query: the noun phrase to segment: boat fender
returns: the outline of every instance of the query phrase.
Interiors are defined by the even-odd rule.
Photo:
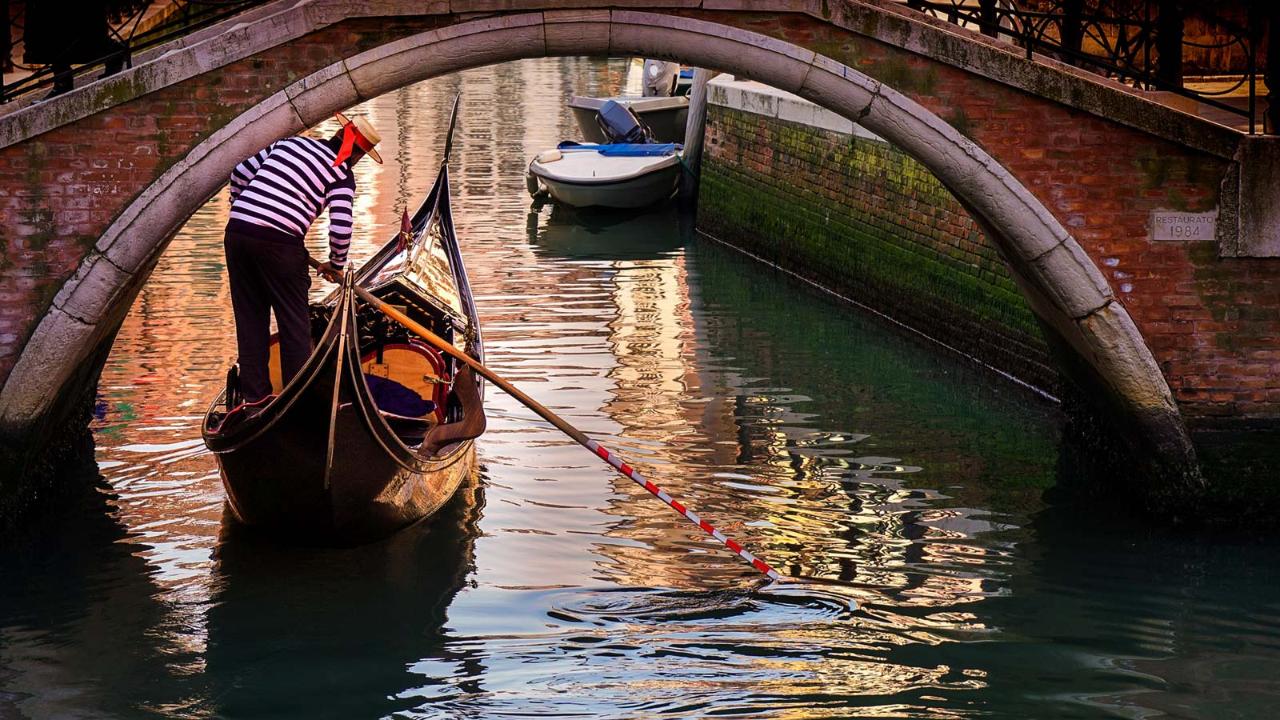
[[[538,154],[536,158],[537,162],[544,164],[557,161],[563,158],[563,153],[558,149],[551,149]]]

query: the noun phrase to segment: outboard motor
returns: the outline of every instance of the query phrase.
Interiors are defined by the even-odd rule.
[[[634,112],[628,107],[611,100],[604,103],[597,112],[597,122],[603,134],[609,143],[645,144],[654,142],[651,130],[642,123]]]
[[[642,95],[646,97],[661,96],[673,96],[679,79],[680,69],[679,63],[650,59],[645,59],[643,69],[643,90]]]

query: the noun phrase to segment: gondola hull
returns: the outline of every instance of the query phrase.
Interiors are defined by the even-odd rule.
[[[375,453],[344,449],[335,460],[334,470],[350,478],[370,478],[372,482],[324,486],[324,464],[302,456],[297,447],[284,441],[284,435],[269,438],[248,455],[226,457],[220,465],[230,507],[239,522],[310,543],[349,545],[378,539],[434,513],[447,502],[462,481],[474,469],[474,448],[471,442],[432,469],[421,472],[391,467]],[[282,458],[281,467],[270,472],[257,467],[251,455],[259,453]],[[324,447],[312,448],[324,456]]]
[[[358,351],[347,339],[355,336],[355,319],[350,299],[344,299],[332,324],[297,381],[259,413],[240,420],[238,426],[210,428],[204,439],[217,458],[231,510],[240,522],[305,542],[331,544],[356,544],[377,539],[430,515],[446,503],[474,466],[475,451],[470,439],[446,448],[439,457],[423,457],[421,453],[404,445],[379,413],[361,374]]]
[[[323,470],[315,464],[299,472],[265,474],[248,468],[238,468],[234,459],[223,464],[223,474],[230,506],[238,521],[250,526],[270,529],[313,542],[356,544],[378,539],[432,514],[447,502],[462,481],[473,470],[475,453],[472,442],[433,470],[420,472],[384,467],[359,467],[360,475],[380,480],[365,487],[323,487]],[[373,453],[352,452],[349,461],[335,460],[336,466],[355,464],[357,458],[373,458]],[[263,452],[283,449],[274,443]],[[267,483],[275,487],[263,490]]]

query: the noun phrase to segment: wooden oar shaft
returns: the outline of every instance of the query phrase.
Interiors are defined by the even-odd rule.
[[[471,357],[444,340],[427,328],[359,286],[353,286],[354,291],[363,300],[406,327],[440,350],[471,367],[477,372],[506,392],[510,394],[579,443],[589,447],[590,439],[556,414],[536,401]],[[319,268],[322,264],[311,257],[307,258],[312,267]]]
[[[384,302],[362,287],[354,286],[355,293],[363,300],[406,327],[435,347],[467,365],[506,392],[510,394],[561,430],[583,445],[588,445],[589,438],[557,415],[490,370],[484,365],[395,308]]]
[[[775,581],[781,579],[781,574],[732,539],[726,536],[701,517],[644,477],[621,458],[590,438],[553,412],[450,343],[361,287],[353,285],[353,289],[360,298],[416,334],[433,346],[465,364],[515,398],[570,437],[685,517],[771,579]],[[320,264],[312,258],[308,261],[316,268]]]

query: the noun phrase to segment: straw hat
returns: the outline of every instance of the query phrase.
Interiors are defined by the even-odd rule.
[[[351,124],[356,136],[356,145],[376,162],[380,164],[383,162],[375,147],[380,141],[380,135],[368,120],[362,116],[357,116],[351,119],[339,112],[334,115],[344,128]]]

